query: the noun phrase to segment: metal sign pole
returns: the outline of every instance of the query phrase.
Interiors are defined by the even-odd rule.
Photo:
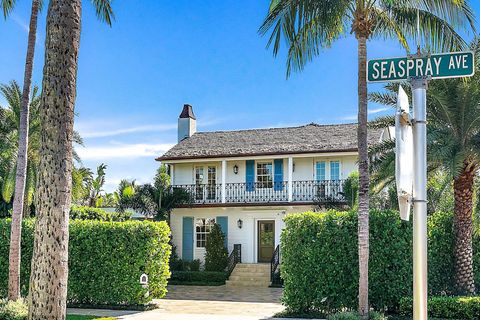
[[[414,201],[413,216],[413,320],[427,320],[427,193],[426,189],[427,181],[426,140],[426,101],[427,79],[414,79],[410,82],[412,87],[414,124],[413,129],[414,159],[413,203]]]

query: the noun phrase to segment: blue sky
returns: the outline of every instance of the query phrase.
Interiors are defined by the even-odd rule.
[[[86,166],[94,168],[102,162],[108,164],[106,190],[111,192],[122,178],[135,179],[141,183],[151,181],[158,166],[154,159],[176,143],[176,130],[177,118],[185,102],[193,105],[199,131],[205,131],[300,125],[312,122],[325,123],[355,122],[357,105],[356,88],[356,40],[350,36],[341,39],[310,63],[302,73],[293,74],[287,81],[285,74],[285,54],[273,59],[272,52],[265,49],[267,38],[259,36],[257,32],[268,7],[269,0],[224,1],[220,0],[179,0],[175,1],[143,0],[117,0],[113,3],[116,19],[111,28],[97,20],[90,1],[84,1],[76,109],[77,114],[75,126],[85,140],[85,147],[76,147]],[[6,20],[0,20],[0,83],[7,83],[13,79],[22,82],[31,1],[19,0],[13,14]],[[369,58],[401,56],[406,53],[396,42],[370,41],[368,45]],[[41,85],[45,31],[46,6],[39,19],[38,37],[34,74],[34,84]],[[371,105],[369,109],[370,118],[392,112],[378,105]],[[473,0],[476,13],[480,12],[480,4]],[[370,90],[380,90],[380,85],[369,85]],[[0,106],[6,102],[0,98]]]

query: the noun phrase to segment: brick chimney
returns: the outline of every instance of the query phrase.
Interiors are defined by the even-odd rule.
[[[178,120],[178,142],[190,137],[196,132],[196,120],[195,115],[194,115],[192,106],[188,104],[185,104],[181,113]]]

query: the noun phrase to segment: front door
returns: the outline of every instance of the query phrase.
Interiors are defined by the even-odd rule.
[[[272,221],[258,221],[258,262],[270,262],[273,255],[274,250],[275,238],[275,221],[271,220]]]

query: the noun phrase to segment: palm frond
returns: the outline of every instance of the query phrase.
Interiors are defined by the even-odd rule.
[[[112,23],[112,22],[115,18],[113,10],[111,6],[111,4],[113,0],[92,0],[92,4],[94,5],[96,12],[97,17],[102,21],[106,22],[110,27]]]
[[[259,34],[264,35],[272,28],[272,32],[267,43],[267,48],[273,45],[273,54],[277,55],[280,49],[282,40],[283,39],[288,50],[287,61],[287,77],[290,75],[292,70],[299,71],[303,69],[306,63],[310,61],[319,54],[321,49],[327,47],[341,35],[347,31],[346,22],[347,12],[350,8],[350,0],[338,0],[334,1],[324,0],[305,0],[301,1],[283,0],[272,0],[270,6],[269,12],[263,23],[259,29]]]
[[[16,0],[0,0],[0,8],[2,11],[5,19],[7,17],[13,9],[16,3]]]
[[[385,129],[387,128],[395,125],[395,116],[393,115],[387,115],[389,116],[384,116],[378,117],[368,122],[367,126],[371,129]]]

